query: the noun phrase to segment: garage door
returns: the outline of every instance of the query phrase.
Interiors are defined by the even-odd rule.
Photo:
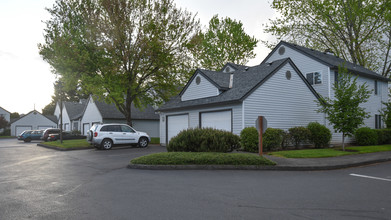
[[[201,127],[209,127],[228,131],[232,132],[232,116],[231,118],[232,112],[233,111],[229,110],[227,111],[207,112],[201,113]]]
[[[87,124],[83,124],[83,135],[87,135],[88,131],[89,131],[90,127],[89,123],[85,123]]]
[[[181,131],[185,129],[189,128],[189,123],[188,116],[187,114],[185,115],[179,115],[171,116],[167,116],[167,143],[169,142],[171,138],[175,136]]]
[[[15,130],[16,128],[16,132],[15,134],[16,136],[20,135],[23,131],[28,130],[32,130],[32,126],[16,126]]]

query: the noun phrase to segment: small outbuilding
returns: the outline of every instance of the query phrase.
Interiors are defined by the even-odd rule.
[[[11,136],[16,136],[18,135],[25,130],[37,130],[49,128],[56,128],[57,126],[56,120],[57,120],[55,116],[47,116],[43,115],[37,111],[33,110],[27,114],[17,120],[12,122],[11,125]]]

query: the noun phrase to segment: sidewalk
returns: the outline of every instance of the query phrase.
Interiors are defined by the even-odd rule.
[[[241,166],[219,165],[145,165],[129,164],[127,168],[134,169],[165,170],[270,170],[293,171],[305,171],[328,170],[340,169],[360,166],[391,161],[391,151],[387,151],[385,152],[381,152],[364,154],[360,154],[325,158],[306,158],[302,159],[294,158],[284,158],[268,155],[264,155],[264,157],[278,164],[274,166]]]
[[[345,156],[322,158],[284,158],[268,155],[264,155],[264,157],[277,163],[276,168],[279,170],[326,170],[339,169],[359,166],[377,163],[391,161],[391,151],[385,151],[387,152],[382,152],[363,154],[349,155]]]

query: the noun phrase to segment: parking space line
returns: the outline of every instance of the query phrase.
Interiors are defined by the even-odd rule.
[[[390,181],[391,183],[391,179],[382,178],[370,176],[355,174],[351,174],[349,175],[359,177],[372,179],[386,181]]]

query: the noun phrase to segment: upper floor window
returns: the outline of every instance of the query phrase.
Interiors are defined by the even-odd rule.
[[[307,73],[306,76],[308,82],[312,85],[317,84],[321,84],[322,82],[322,77],[321,72],[314,72],[310,73]]]

